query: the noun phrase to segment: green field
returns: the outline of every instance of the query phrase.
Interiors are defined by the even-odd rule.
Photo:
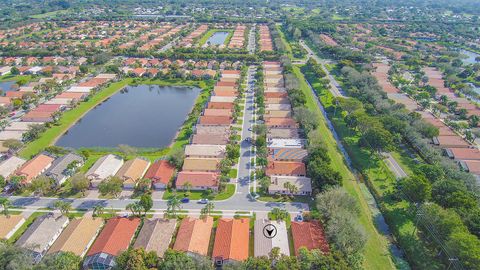
[[[331,133],[326,124],[326,120],[323,116],[320,109],[315,102],[315,98],[310,89],[299,67],[293,65],[293,73],[299,78],[301,83],[300,88],[307,98],[306,107],[319,116],[320,122],[318,128],[322,134],[325,134],[325,146],[331,159],[331,166],[342,175],[343,181],[343,186],[346,190],[358,203],[360,210],[359,222],[363,225],[367,234],[367,242],[363,253],[365,258],[364,265],[364,269],[396,269],[391,257],[388,247],[389,244],[385,236],[381,235],[376,228],[373,222],[373,217],[366,200],[362,195],[361,187],[352,173],[346,164]]]
[[[229,198],[234,195],[236,189],[235,184],[227,184],[224,191],[221,192],[215,195],[209,195],[204,191],[190,191],[190,193],[188,197],[192,200],[199,200],[203,198],[206,198],[210,200],[216,201],[221,200],[225,200]],[[169,199],[175,194],[180,197],[187,197],[187,194],[188,195],[186,191],[179,191],[175,192],[172,190],[165,190],[164,194],[162,199],[167,200]]]
[[[56,16],[59,15],[67,13],[68,10],[58,10],[54,11],[43,13],[32,15],[31,14],[30,18],[37,19],[43,19]]]

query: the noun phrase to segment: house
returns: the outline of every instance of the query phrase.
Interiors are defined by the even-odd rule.
[[[192,144],[213,145],[227,145],[229,140],[228,135],[224,134],[195,134],[192,138],[191,142]]]
[[[68,225],[58,238],[50,248],[46,254],[54,254],[58,252],[71,252],[78,256],[82,257],[85,255],[97,236],[101,229],[103,225],[103,219],[100,218],[85,217],[81,218],[76,218],[70,221]]]
[[[9,215],[8,217],[4,215],[0,216],[0,239],[4,240],[8,240],[25,222],[26,221],[24,217],[20,214],[21,215]]]
[[[278,247],[281,255],[290,256],[289,241],[286,225],[284,221],[271,221],[267,219],[256,219],[254,226],[254,256],[257,257],[264,256],[268,257],[270,253],[273,248]],[[276,229],[276,235],[272,238],[269,237],[267,238],[264,232],[264,228],[269,228],[269,225],[273,225]]]
[[[50,247],[60,235],[64,228],[68,225],[69,221],[68,217],[55,215],[52,212],[37,218],[28,228],[17,241],[15,244],[16,246],[27,249],[31,254],[35,262],[39,262],[46,253]]]
[[[287,139],[296,139],[301,138],[300,134],[298,129],[294,128],[293,129],[287,128],[269,128],[267,131],[267,139],[270,140],[277,138],[280,139],[282,138]]]
[[[480,160],[462,160],[458,162],[460,166],[464,171],[469,172],[475,175],[480,175]]]
[[[232,102],[215,102],[209,101],[207,107],[209,109],[233,109],[234,107],[234,103]],[[8,92],[6,93],[10,93],[12,92]]]
[[[146,172],[151,162],[142,158],[137,158],[126,161],[118,171],[115,176],[120,178],[124,181],[123,188],[134,188],[138,180],[142,178]]]
[[[266,112],[271,111],[291,111],[292,109],[290,104],[266,104],[265,109]]]
[[[149,168],[145,174],[144,178],[152,180],[152,184],[155,189],[165,189],[168,185],[170,181],[173,177],[175,173],[175,167],[166,160],[158,160],[152,164]]]
[[[304,195],[311,195],[312,189],[311,179],[306,177],[292,176],[270,176],[271,183],[268,189],[269,194],[277,194],[277,193],[281,194]],[[287,183],[296,187],[297,191],[292,193],[286,186]]]
[[[5,160],[0,163],[0,175],[6,179],[10,177],[14,172],[26,162],[26,160],[15,156],[11,156]]]
[[[475,148],[446,148],[445,151],[448,157],[452,159],[459,160],[480,160],[480,150],[479,150]]]
[[[266,173],[267,176],[277,175],[290,176],[305,176],[306,174],[306,169],[305,164],[301,162],[279,161],[269,161]]]
[[[219,166],[221,159],[213,158],[199,158],[187,157],[189,158],[185,158],[184,163],[182,169],[184,171],[199,171],[212,172],[216,172],[219,170]]]
[[[249,255],[249,219],[247,218],[235,219],[219,218],[216,231],[212,257],[216,265],[220,266],[226,263],[236,261],[243,261],[247,259]]]
[[[205,109],[203,115],[206,116],[218,116],[227,117],[231,118],[233,113],[232,114],[232,110],[226,109],[207,109],[209,108]]]
[[[109,219],[92,246],[87,253],[87,256],[83,263],[83,269],[110,269],[115,266],[115,257],[119,255],[123,251],[127,250],[131,242],[140,223],[140,219],[136,218],[123,218],[118,217]]]
[[[316,249],[320,249],[322,252],[327,253],[329,252],[329,248],[328,243],[324,234],[323,228],[319,221],[314,220],[307,222],[300,222],[292,221],[291,223],[292,239],[293,237],[295,255],[298,256],[299,248],[304,247],[309,250]]]
[[[285,128],[290,129],[297,128],[300,126],[299,125],[293,118],[285,117],[273,117],[269,118],[266,118],[265,121],[265,125],[269,128]]]
[[[236,98],[237,97],[232,97],[216,96],[211,96],[210,98],[210,102],[223,103],[229,103],[233,104]]]
[[[432,139],[433,143],[434,144],[440,147],[445,148],[468,148],[470,147],[469,143],[468,143],[458,136],[437,136]]]
[[[213,126],[222,125],[230,125],[232,122],[232,118],[229,116],[207,116],[203,115],[205,116],[200,116],[198,123],[202,125],[215,125]]]
[[[283,139],[276,138],[274,139],[268,140],[267,145],[268,148],[303,148],[306,144],[306,140],[302,139]]]
[[[270,110],[272,111],[267,111],[264,115],[264,117],[265,119],[270,118],[291,118],[292,114],[291,111],[283,110]]]
[[[53,112],[47,111],[38,111],[34,110],[32,111],[31,111],[22,116],[22,121],[27,122],[38,122],[42,123],[51,122],[54,120],[53,116]]]
[[[176,229],[176,219],[145,219],[142,227],[132,248],[144,248],[144,250],[148,252],[153,251],[156,253],[158,257],[163,257],[164,253],[168,248]]]
[[[112,154],[104,156],[95,162],[95,163],[87,172],[85,176],[91,181],[92,187],[97,187],[99,183],[107,178],[115,175],[122,166],[124,162],[122,158]]]
[[[39,123],[33,122],[25,122],[18,121],[14,122],[10,122],[9,126],[5,127],[4,131],[25,131],[29,130],[31,125],[39,125]]]
[[[205,190],[209,189],[214,190],[218,190],[219,181],[219,177],[217,173],[209,172],[195,171],[191,172],[183,171],[178,173],[176,181],[176,189],[184,189],[187,182],[191,184],[191,190]]]
[[[187,217],[183,219],[178,231],[173,249],[179,251],[185,252],[188,254],[195,255],[208,256],[208,250],[214,222],[212,217],[208,216],[207,217],[198,219],[196,218]]]
[[[273,160],[286,161],[293,161],[302,162],[308,156],[308,152],[306,149],[298,148],[268,148],[269,156],[269,158]]]
[[[30,183],[32,179],[38,176],[48,169],[52,164],[54,160],[55,159],[51,157],[44,154],[39,154],[32,159],[23,164],[16,172],[16,175],[23,176],[25,177],[24,182],[25,183]]]
[[[185,147],[185,156],[187,157],[208,158],[221,158],[225,157],[226,150],[226,146],[224,145],[210,145],[194,144],[190,144]]]
[[[45,173],[45,175],[55,180],[56,184],[59,186],[64,183],[67,178],[74,174],[77,168],[83,166],[84,162],[83,157],[73,153],[69,153],[56,159]]]
[[[230,133],[230,127],[226,126],[208,126],[197,124],[194,129],[195,134],[202,135],[222,135],[227,138],[229,138],[228,137]]]
[[[0,141],[4,141],[10,139],[15,139],[21,141],[23,137],[23,133],[26,131],[7,130],[3,130],[5,131],[0,131]]]

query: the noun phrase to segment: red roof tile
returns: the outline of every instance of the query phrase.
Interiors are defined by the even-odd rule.
[[[99,253],[106,253],[111,255],[116,256],[121,252],[125,250],[129,247],[131,241],[134,236],[137,229],[140,223],[140,219],[136,218],[121,218],[117,217],[108,220],[104,228],[101,232],[96,240],[87,254],[89,256]]]
[[[325,253],[329,252],[329,248],[328,243],[324,234],[323,228],[319,222],[314,220],[309,222],[296,222],[292,221],[291,224],[292,235],[294,244],[295,254],[298,255],[298,251],[301,247],[305,247],[309,250],[314,249],[319,249]]]

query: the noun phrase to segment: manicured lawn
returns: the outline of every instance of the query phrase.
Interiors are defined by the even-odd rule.
[[[293,66],[293,73],[301,80],[300,88],[307,98],[306,107],[318,115],[320,120],[318,128],[321,133],[325,135],[324,140],[329,155],[331,159],[331,166],[342,175],[343,181],[343,186],[348,193],[356,200],[360,209],[359,221],[363,226],[367,235],[367,242],[363,253],[365,258],[364,265],[364,269],[395,269],[388,247],[388,242],[386,238],[378,232],[373,222],[373,217],[366,200],[362,195],[361,187],[346,164],[331,133],[326,124],[326,120],[322,114],[320,109],[316,104],[314,95],[311,92],[299,67]]]
[[[210,195],[205,191],[190,191],[190,195],[188,197],[192,200],[199,200],[203,198],[207,198],[207,199],[215,201],[216,200],[224,200],[229,198],[234,195],[235,189],[235,184],[227,184],[225,190],[222,192],[214,196],[215,195]],[[164,194],[162,199],[167,200],[171,198],[174,194],[175,193],[171,190],[165,190]],[[187,193],[186,191],[177,191],[176,194],[181,198],[186,197]]]
[[[232,178],[236,178],[237,176],[237,169],[231,169],[229,173],[229,177]]]
[[[435,264],[431,254],[426,248],[423,243],[414,232],[415,231],[414,216],[411,211],[412,207],[408,202],[398,199],[391,195],[396,193],[396,178],[388,168],[383,160],[372,154],[358,145],[359,135],[347,127],[342,114],[333,115],[333,113],[329,113],[329,117],[352,160],[353,166],[362,173],[363,178],[376,199],[380,209],[390,229],[403,249],[408,251],[407,254],[410,260],[425,265],[433,265]],[[407,173],[411,173],[414,167],[414,163],[402,149],[400,149],[391,153],[404,169]],[[328,112],[332,103],[333,97],[329,91],[322,89],[312,79],[314,88],[317,89],[322,103]],[[405,261],[396,261],[397,268],[404,269],[409,269]],[[386,255],[389,253],[385,252],[380,254]],[[372,254],[375,252],[372,245]],[[367,252],[369,250],[367,242]]]

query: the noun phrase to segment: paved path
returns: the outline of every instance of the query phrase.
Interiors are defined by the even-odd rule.
[[[247,48],[249,52],[249,54],[253,54],[255,53],[256,45],[256,25],[253,25],[250,29],[249,35]]]
[[[404,257],[403,253],[395,243],[391,236],[390,228],[388,226],[373,196],[364,183],[358,183],[362,191],[362,196],[367,202],[370,210],[374,219],[374,222],[378,231],[388,239],[390,243],[389,249],[396,260],[403,261]],[[352,165],[351,160],[334,128],[325,111],[315,91],[308,81],[306,80],[308,85],[314,96],[317,104],[321,110],[327,122],[327,124],[334,137],[341,152],[349,168],[354,172],[356,172]],[[322,63],[322,67],[327,74],[330,82],[330,90],[333,95],[337,97],[345,97],[343,91],[333,77],[329,74],[324,65],[325,60],[320,60],[313,52],[302,40],[300,43],[309,53],[309,57],[313,57],[318,63]],[[395,175],[399,178],[407,176],[407,175],[390,153],[385,153],[387,156],[387,164]]]
[[[246,101],[242,126],[241,143],[241,154],[238,169],[238,177],[236,181],[236,191],[234,195],[228,199],[223,201],[214,201],[215,209],[230,214],[240,211],[268,212],[275,207],[283,208],[294,214],[300,211],[308,210],[308,205],[303,203],[281,203],[263,202],[253,199],[249,196],[250,186],[251,159],[254,155],[251,143],[244,140],[246,138],[252,138],[252,133],[251,128],[254,123],[254,99],[253,82],[255,71],[255,67],[250,65],[247,77],[247,89],[245,97]],[[14,207],[23,207],[28,209],[52,207],[55,201],[60,200],[71,202],[73,208],[84,209],[91,209],[97,205],[101,205],[108,209],[112,208],[116,209],[125,210],[125,206],[137,200],[128,198],[120,199],[101,199],[95,198],[63,199],[43,197],[31,197],[9,196]],[[193,200],[188,203],[182,205],[182,209],[195,213],[205,206]],[[163,212],[167,207],[166,201],[163,200],[155,198],[152,210]]]

